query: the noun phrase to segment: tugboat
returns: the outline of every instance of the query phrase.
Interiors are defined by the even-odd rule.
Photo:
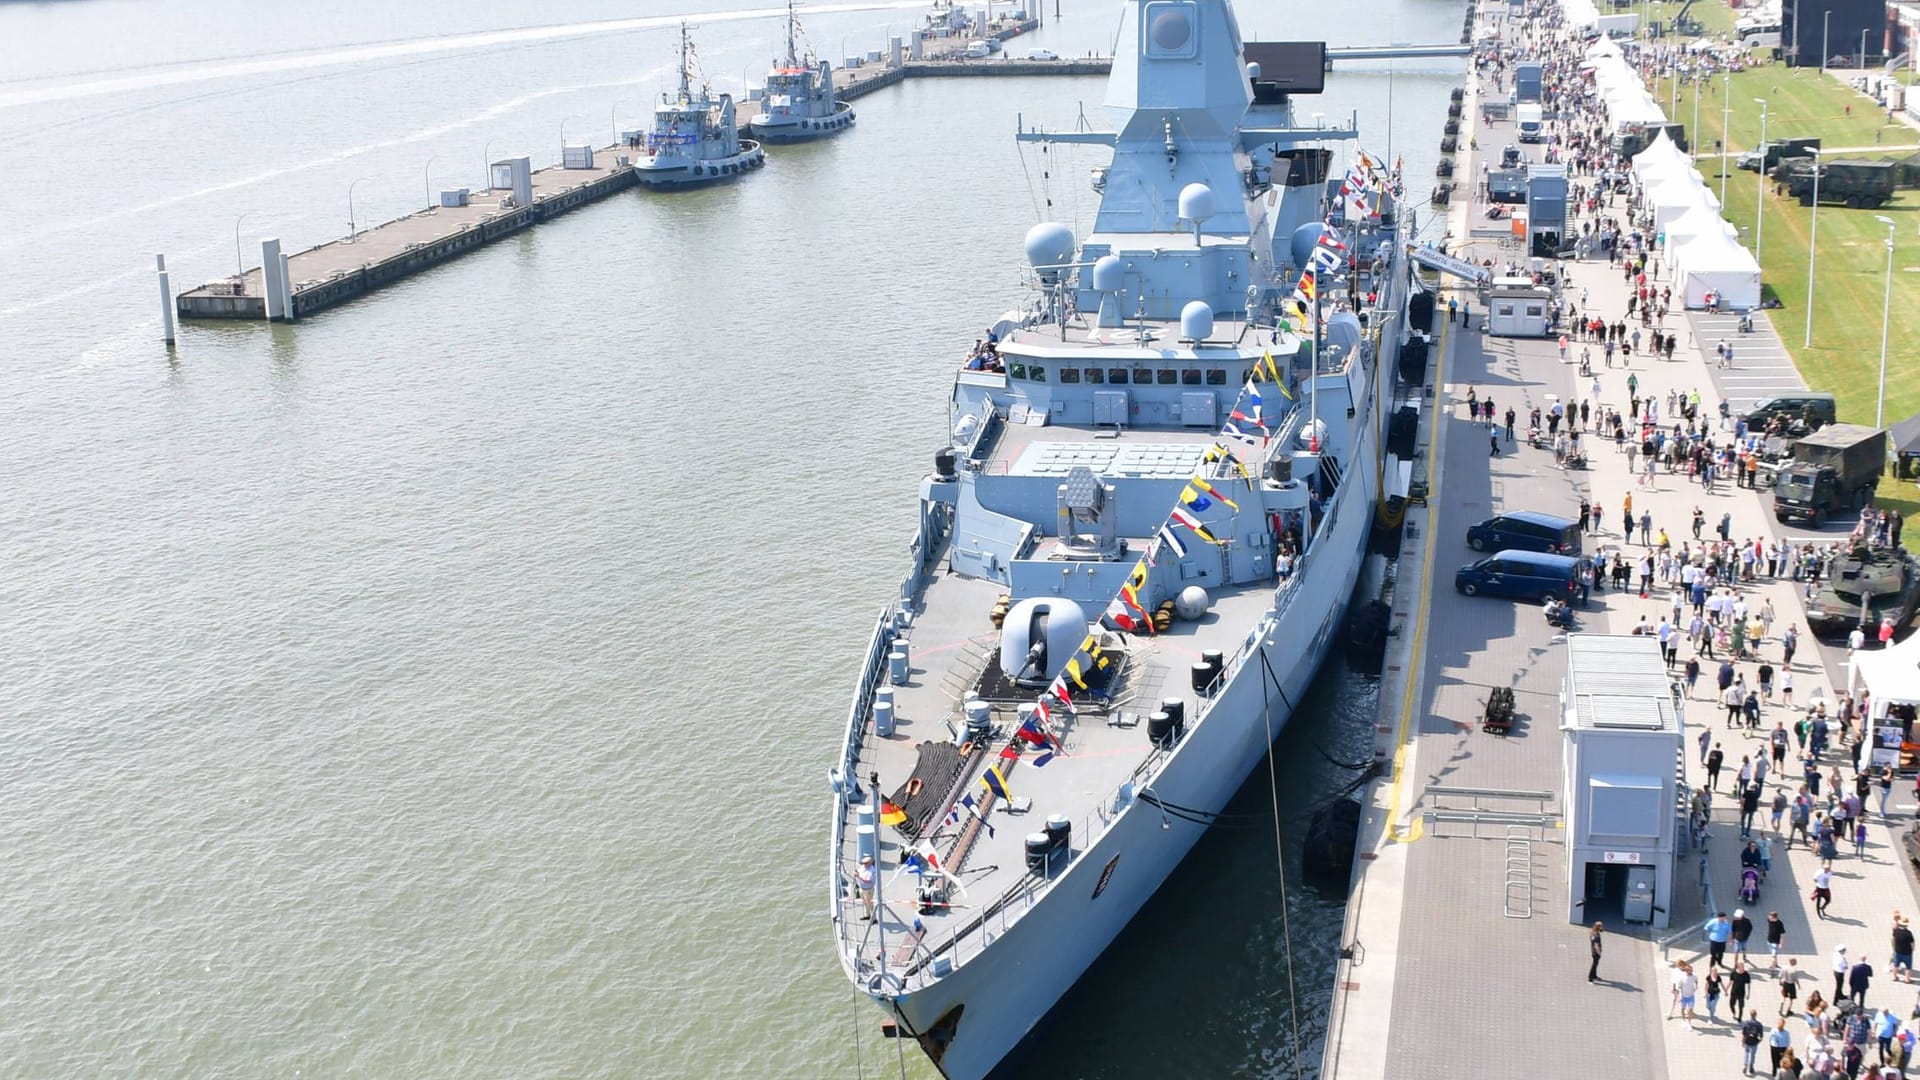
[[[793,0],[788,0],[787,54],[769,73],[762,102],[762,111],[752,118],[751,133],[765,143],[788,143],[805,141],[838,133],[852,126],[855,118],[851,104],[837,101],[830,64],[815,58],[809,50],[803,57],[797,45],[797,22]]]
[[[1857,625],[1867,632],[1870,640],[1882,619],[1891,619],[1895,627],[1905,626],[1920,605],[1920,576],[1912,556],[1902,548],[1874,545],[1859,539],[1847,552],[1837,557],[1806,606],[1809,630],[1820,637],[1845,638]]]
[[[732,98],[727,94],[713,95],[704,81],[694,93],[693,52],[686,23],[681,23],[680,80],[677,94],[665,96],[655,110],[653,124],[645,143],[646,157],[634,165],[639,184],[652,188],[692,186],[731,179],[764,165],[764,151],[757,141],[739,138]]]

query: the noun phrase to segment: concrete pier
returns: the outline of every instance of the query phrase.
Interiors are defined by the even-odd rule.
[[[633,169],[619,163],[619,156],[633,153],[621,145],[596,152],[592,169],[567,169],[555,166],[533,172],[531,205],[511,205],[511,191],[503,189],[473,193],[467,207],[433,207],[288,256],[285,263],[288,276],[287,311],[275,306],[273,319],[297,320],[634,185]],[[242,276],[204,285],[178,296],[180,317],[198,319],[268,319],[266,277],[257,266]]]

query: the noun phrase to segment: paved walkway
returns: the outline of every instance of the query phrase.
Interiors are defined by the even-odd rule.
[[[1603,526],[1587,546],[1643,552],[1620,533],[1620,506],[1627,493],[1677,540],[1687,537],[1695,505],[1712,521],[1730,513],[1734,539],[1781,534],[1763,494],[1723,485],[1710,495],[1683,477],[1660,474],[1644,488],[1610,443],[1589,446],[1589,470],[1557,469],[1551,451],[1506,444],[1489,455],[1485,427],[1465,419],[1466,390],[1518,411],[1588,396],[1593,382],[1562,361],[1553,342],[1483,337],[1475,326],[1450,325],[1443,338],[1433,505],[1408,546],[1432,564],[1426,599],[1395,597],[1415,643],[1407,742],[1393,747],[1400,773],[1377,794],[1367,827],[1387,833],[1371,844],[1348,936],[1364,959],[1348,968],[1329,1075],[1352,1078],[1491,1077],[1618,1075],[1645,1078],[1735,1075],[1741,1064],[1737,1030],[1723,1004],[1717,1023],[1668,1020],[1668,960],[1704,956],[1698,925],[1716,909],[1733,910],[1738,881],[1737,817],[1727,790],[1742,756],[1764,752],[1764,734],[1797,714],[1775,699],[1754,738],[1724,728],[1724,710],[1708,699],[1689,704],[1685,717],[1688,781],[1705,783],[1694,741],[1704,726],[1728,753],[1701,889],[1698,852],[1683,859],[1670,930],[1610,928],[1601,985],[1586,984],[1586,933],[1568,922],[1566,847],[1555,829],[1536,844],[1532,919],[1507,919],[1502,907],[1505,847],[1494,828],[1470,839],[1461,825],[1421,834],[1428,785],[1560,789],[1560,733],[1552,719],[1566,659],[1534,607],[1455,595],[1450,571],[1471,557],[1461,536],[1468,521],[1520,507],[1572,515],[1583,496],[1604,507]],[[1872,816],[1866,855],[1835,861],[1831,918],[1815,919],[1807,896],[1815,866],[1811,853],[1775,845],[1772,873],[1749,916],[1763,929],[1767,912],[1778,910],[1788,930],[1782,955],[1813,975],[1801,980],[1801,1000],[1817,986],[1833,991],[1829,957],[1840,944],[1873,963],[1878,973],[1867,1003],[1912,1010],[1911,988],[1889,981],[1891,915],[1920,911],[1896,830],[1913,819],[1911,787],[1903,782],[1896,790],[1891,822]],[[1770,324],[1740,336],[1731,317],[1673,313],[1665,325],[1684,332],[1676,360],[1597,369],[1601,402],[1626,411],[1630,373],[1643,396],[1699,390],[1710,414],[1724,395],[1740,410],[1759,398],[1804,387]],[[1581,615],[1581,631],[1620,634],[1671,611],[1671,594],[1659,587],[1647,600],[1609,590]],[[1844,656],[1804,634],[1792,673],[1796,706],[1826,698],[1844,678]],[[1624,316],[1628,288],[1620,273],[1598,261],[1570,264],[1571,289],[1587,289],[1587,310],[1615,320]],[[1771,599],[1779,619],[1761,651],[1779,666],[1778,634],[1803,617],[1796,587],[1762,582],[1743,591],[1750,605]],[[1513,687],[1522,724],[1505,740],[1480,733],[1476,724],[1489,686]],[[1777,979],[1756,977],[1751,1002],[1771,1028],[1779,996]],[[1513,140],[1508,125],[1483,125],[1471,97],[1464,111],[1491,152]],[[1736,342],[1732,369],[1717,368],[1712,347],[1725,337]],[[1470,236],[1469,207],[1455,205],[1452,236]],[[1519,254],[1487,241],[1472,255],[1506,260]],[[1790,1021],[1796,1054],[1807,1044],[1807,1025]],[[1462,176],[1475,177],[1481,151],[1463,154]],[[1517,1036],[1529,1028],[1554,1032],[1550,1041]],[[1751,684],[1757,663],[1736,665]]]

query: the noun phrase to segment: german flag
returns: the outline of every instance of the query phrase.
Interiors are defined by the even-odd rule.
[[[890,826],[897,826],[908,821],[908,816],[905,811],[889,800],[883,800],[880,809],[880,820],[882,824]]]

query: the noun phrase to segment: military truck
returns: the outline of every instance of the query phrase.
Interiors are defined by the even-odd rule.
[[[1897,176],[1895,162],[1843,159],[1816,162],[1809,158],[1785,158],[1775,167],[1774,180],[1805,207],[1814,203],[1816,167],[1818,171],[1818,194],[1821,202],[1840,202],[1851,208],[1878,208],[1895,194]]]
[[[1870,503],[1885,467],[1887,442],[1885,430],[1836,422],[1802,438],[1793,445],[1792,460],[1778,469],[1773,489],[1775,518],[1782,522],[1806,520],[1818,529],[1835,512],[1857,510]]]
[[[1689,150],[1684,124],[1674,123],[1658,124],[1654,123],[1631,123],[1623,126],[1611,139],[1611,148],[1617,153],[1631,157],[1639,154],[1655,141],[1663,129],[1678,149],[1684,152]]]
[[[1543,78],[1543,65],[1538,62],[1521,62],[1514,67],[1515,104],[1536,103],[1542,102]]]
[[[1736,157],[1736,166],[1743,170],[1771,174],[1783,159],[1812,157],[1812,151],[1820,148],[1822,144],[1820,137],[1798,137],[1768,142],[1758,149],[1745,151]]]

